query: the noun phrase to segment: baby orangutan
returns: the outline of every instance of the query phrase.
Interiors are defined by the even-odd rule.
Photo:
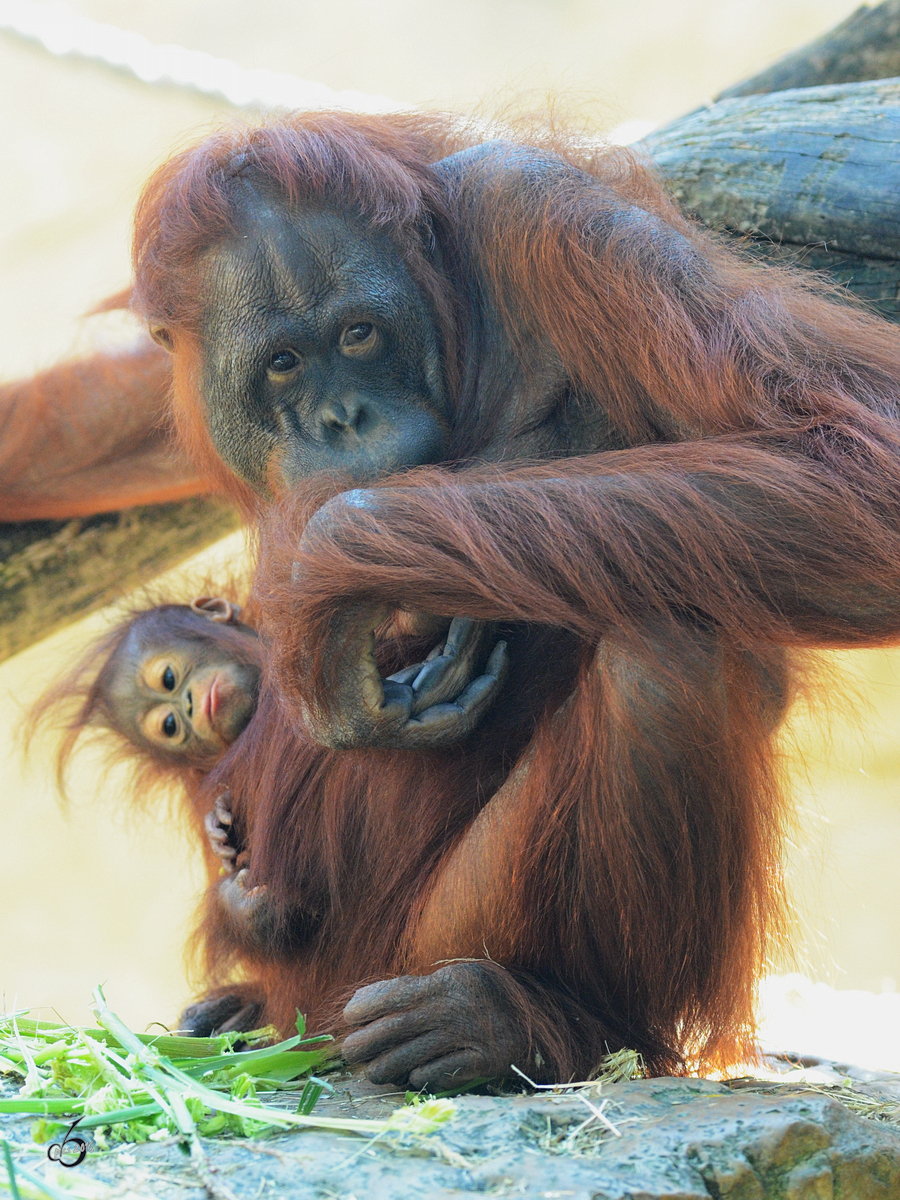
[[[112,668],[108,684],[110,724],[139,750],[144,746],[157,762],[162,754],[175,766],[182,765],[204,774],[241,733],[255,713],[261,667],[260,643],[254,630],[239,620],[240,608],[222,597],[200,597],[187,606],[158,606],[132,621],[129,636],[109,661]],[[234,823],[229,792],[221,794],[203,817],[208,844],[224,876],[216,886],[218,900],[230,917],[240,940],[267,940],[263,934],[262,888],[246,889],[247,867],[236,864],[243,842]]]
[[[264,651],[254,629],[240,620],[240,607],[225,598],[204,596],[186,604],[161,604],[134,613],[90,647],[74,670],[39,701],[32,715],[32,726],[74,699],[78,709],[65,720],[65,734],[58,755],[58,774],[61,779],[76,741],[90,728],[104,728],[117,735],[119,746],[114,756],[132,761],[136,798],[158,782],[179,782],[182,787],[189,819],[202,842],[210,884],[206,907],[227,941],[243,949],[268,946],[274,935],[268,922],[263,888],[246,889],[242,823],[234,817],[228,792],[216,798],[212,810],[201,798],[200,785],[205,775],[246,728],[256,709]]]
[[[80,737],[91,729],[109,730],[118,742],[110,757],[128,760],[133,768],[133,796],[138,802],[157,784],[176,783],[186,802],[183,808],[203,848],[209,881],[202,914],[203,975],[217,985],[181,1015],[178,1027],[196,1035],[254,1028],[263,1012],[263,998],[254,985],[234,982],[234,970],[291,960],[320,915],[306,905],[296,912],[283,905],[277,910],[266,885],[249,886],[248,813],[224,790],[203,787],[204,779],[251,722],[256,710],[267,647],[231,600],[203,595],[189,604],[164,603],[134,612],[91,646],[71,673],[45,695],[32,713],[32,725],[64,710],[64,736],[57,756],[61,783],[69,757]],[[473,622],[458,617],[441,633],[441,623],[421,615],[402,614],[410,638],[419,644],[434,630],[439,639],[423,661],[387,677],[398,687],[412,688],[415,704],[429,708],[458,668],[469,669]],[[505,670],[505,644],[500,642],[490,658],[495,674]]]
[[[103,714],[109,727],[155,760],[207,771],[243,731],[255,711],[262,662],[256,631],[239,621],[240,608],[219,597],[200,597],[188,605],[159,605],[129,619],[97,678],[96,715]]]
[[[204,774],[241,733],[255,712],[260,670],[256,632],[239,621],[240,608],[221,597],[199,597],[188,606],[164,605],[148,610],[129,622],[128,635],[107,661],[105,714],[109,725],[139,751],[143,750],[156,762],[164,755],[174,767],[183,766]],[[203,819],[210,848],[227,874],[233,873],[238,852],[229,797],[224,793]],[[252,645],[255,654],[248,660],[246,650]]]

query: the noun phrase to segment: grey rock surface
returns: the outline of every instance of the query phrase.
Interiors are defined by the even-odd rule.
[[[770,1092],[694,1079],[659,1079],[609,1085],[585,1098],[615,1127],[616,1134],[576,1095],[471,1096],[458,1098],[456,1116],[436,1134],[424,1139],[385,1137],[372,1144],[350,1137],[310,1130],[254,1141],[206,1142],[213,1170],[203,1185],[175,1143],[138,1146],[87,1161],[70,1175],[82,1174],[119,1196],[198,1199],[204,1195],[293,1200],[416,1200],[471,1195],[540,1197],[560,1200],[900,1200],[900,1127],[859,1117],[823,1091],[775,1085]],[[403,1098],[357,1083],[319,1108],[323,1115],[381,1116]],[[27,1137],[27,1126],[17,1118],[3,1123],[5,1136]],[[39,1158],[20,1143],[14,1156],[34,1170]],[[878,1081],[898,1101],[900,1083]]]

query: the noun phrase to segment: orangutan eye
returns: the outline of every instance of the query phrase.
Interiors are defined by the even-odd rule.
[[[351,356],[363,356],[371,353],[379,346],[380,338],[378,331],[371,322],[360,322],[344,329],[341,334],[339,342],[341,352],[345,355]]]
[[[176,679],[175,674],[171,666],[166,666],[166,667],[162,675],[162,682],[164,689],[170,692],[174,690],[176,685]]]
[[[301,358],[295,351],[289,349],[278,351],[271,356],[268,363],[267,371],[270,376],[283,376],[293,373],[301,364]]]
[[[166,738],[173,738],[178,732],[178,723],[174,713],[169,713],[162,722],[162,731]]]

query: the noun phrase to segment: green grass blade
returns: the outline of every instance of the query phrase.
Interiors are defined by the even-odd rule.
[[[228,1049],[233,1042],[245,1038],[246,1034],[223,1035],[204,1038],[173,1034],[159,1034],[131,1033],[133,1037],[145,1045],[155,1047],[162,1053],[189,1059],[218,1056]],[[45,1039],[52,1042],[64,1035],[72,1033],[77,1027],[57,1023],[41,1022],[20,1017],[15,1021],[20,1033],[28,1037]],[[121,1045],[116,1037],[102,1026],[94,1028],[83,1028],[83,1032],[97,1041],[115,1045]],[[0,1038],[5,1036],[4,1025],[12,1026],[11,1017],[0,1018]]]
[[[22,1114],[45,1115],[68,1114],[76,1115],[83,1110],[84,1101],[75,1097],[63,1098],[20,1097],[0,1100],[0,1114]]]
[[[158,1103],[154,1101],[149,1103],[128,1108],[93,1114],[84,1118],[79,1122],[78,1129],[87,1129],[127,1122],[134,1120],[156,1115],[163,1111]]]
[[[289,1053],[292,1061],[308,1063],[308,1067],[298,1068],[295,1074],[299,1074],[335,1055],[337,1051],[326,1047],[325,1043],[333,1043],[333,1039],[329,1034],[312,1039],[304,1039],[296,1036],[267,1047],[223,1054],[186,1065],[183,1060],[172,1059],[172,1065],[189,1075],[194,1076],[213,1070],[240,1066],[244,1069],[254,1067],[248,1073],[261,1077],[268,1073],[266,1065],[270,1060],[279,1067],[283,1064],[280,1055]],[[301,1044],[322,1043],[321,1048],[307,1051],[295,1049]],[[286,1078],[295,1078],[294,1074]]]
[[[306,1083],[301,1094],[296,1112],[301,1115],[309,1115],[325,1090],[325,1085],[321,1081],[311,1078]]]
[[[231,1062],[232,1056],[223,1056],[223,1060],[216,1060],[219,1066],[212,1068],[205,1064],[212,1060],[204,1060],[203,1065],[183,1068],[177,1063],[172,1063],[172,1067],[191,1079],[206,1082],[215,1088],[220,1084],[204,1079],[209,1070],[218,1070],[224,1082],[244,1072],[261,1081],[287,1082],[325,1064],[327,1057],[320,1051],[308,1052],[288,1051],[274,1055],[269,1055],[259,1059],[241,1057],[239,1062]]]
[[[16,1173],[8,1143],[4,1140],[0,1140],[2,1147],[12,1200],[22,1200],[18,1187],[16,1177]]]
[[[205,1158],[198,1130],[225,1131],[241,1124],[252,1130],[294,1127],[328,1129],[368,1137],[394,1129],[397,1118],[388,1121],[341,1117],[316,1117],[311,1110],[329,1084],[313,1076],[305,1081],[296,1111],[275,1107],[257,1098],[256,1089],[269,1084],[274,1090],[334,1057],[334,1047],[329,1037],[305,1038],[301,1020],[298,1035],[272,1045],[232,1051],[230,1036],[207,1040],[203,1056],[194,1053],[203,1039],[134,1034],[107,1005],[101,988],[95,990],[97,1028],[91,1029],[19,1019],[15,1021],[0,1019],[0,1052],[8,1045],[14,1072],[33,1083],[36,1092],[0,1100],[0,1112],[25,1112],[53,1123],[79,1115],[81,1128],[114,1127],[114,1136],[133,1140],[149,1129],[169,1127],[190,1145],[191,1154],[201,1165]],[[160,1052],[164,1047],[179,1052],[175,1061]]]
[[[23,1166],[19,1165],[17,1169],[18,1175],[47,1196],[52,1200],[72,1200],[77,1194],[70,1191],[64,1191]]]

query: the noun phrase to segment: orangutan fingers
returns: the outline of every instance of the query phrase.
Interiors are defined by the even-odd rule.
[[[230,806],[231,797],[231,793],[227,791],[216,798],[214,811],[219,823],[227,826],[231,826],[233,822],[233,818]]]
[[[506,642],[500,642],[494,649],[488,662],[486,673],[473,680],[453,702],[434,705],[411,719],[408,726],[410,745],[447,744],[467,736],[478,723],[493,703],[506,678],[509,663]]]
[[[411,748],[448,744],[466,737],[487,710],[504,682],[509,665],[505,642],[496,644],[482,675],[470,679],[489,625],[466,618],[454,618],[440,655],[382,678],[377,672],[367,633],[362,652],[351,674],[352,683],[341,688],[342,701],[333,720],[313,711],[308,713],[308,729],[321,744],[335,748],[374,747]],[[357,615],[357,626],[365,628]]]
[[[365,1068],[365,1075],[372,1082],[378,1084],[393,1084],[404,1086],[411,1077],[411,1073],[418,1073],[422,1068],[422,1064],[436,1059],[440,1061],[447,1058],[447,1053],[452,1047],[447,1045],[447,1037],[443,1031],[436,1030],[398,1046],[370,1061]],[[427,1067],[423,1073],[427,1073]]]
[[[452,659],[441,655],[423,665],[415,679],[411,683],[414,698],[412,708],[413,715],[417,714],[435,705],[451,700],[460,690],[455,674],[451,670],[455,665]]]
[[[264,884],[258,884],[250,886],[249,881],[250,873],[248,868],[244,867],[235,875],[235,882],[243,896],[244,903],[249,906],[256,906],[268,896],[268,887]]]
[[[222,860],[222,867],[229,873],[233,868],[233,861],[237,856],[237,849],[230,843],[231,831],[222,823],[217,801],[216,808],[205,816],[204,824],[210,848],[215,855]],[[230,824],[231,817],[228,813],[228,821]]]
[[[383,699],[379,709],[378,715],[384,723],[394,723],[398,725],[408,719],[412,709],[414,695],[410,686],[404,683],[397,682],[392,679],[382,680]]]
[[[248,1002],[241,992],[214,995],[198,1000],[186,1008],[179,1019],[177,1033],[189,1036],[204,1037],[212,1035],[217,1030],[228,1028],[251,1029],[257,1024],[262,1013],[263,1005],[261,1001],[252,1000]],[[239,1024],[249,1016],[248,1010],[251,1006],[257,1010],[254,1024]],[[231,1025],[232,1021],[237,1021],[238,1025]]]
[[[257,901],[261,899],[265,889],[261,887],[251,888],[247,886],[249,872],[247,868],[243,868],[235,874],[230,875],[221,881],[218,892],[221,901],[229,911],[236,915],[249,912]]]
[[[453,618],[442,648],[435,647],[416,678],[411,682],[415,697],[412,710],[415,715],[431,707],[451,700],[460,693],[474,668],[484,636],[485,625],[468,618]]]
[[[418,662],[386,677],[385,682],[389,681],[411,686],[413,682],[422,670],[424,663]]]
[[[363,1025],[384,1016],[420,1003],[433,990],[428,982],[433,977],[408,975],[390,979],[377,981],[357,989],[343,1010],[343,1020],[349,1025]]]
[[[229,831],[219,824],[214,814],[208,814],[204,820],[207,835],[215,852],[221,854],[229,850],[235,852],[233,847],[228,846]]]
[[[220,825],[218,818],[215,812],[209,812],[204,818],[204,824],[208,839],[215,844],[214,847],[220,845],[226,841],[228,836],[228,831]]]
[[[448,1033],[442,1022],[442,1008],[438,1001],[385,1016],[347,1035],[342,1044],[342,1056],[351,1065],[366,1063],[426,1036],[432,1038],[434,1052],[446,1052],[454,1047],[443,1045]]]
[[[244,867],[235,874],[231,879],[224,881],[220,886],[224,889],[228,889],[237,905],[250,908],[269,893],[266,885],[260,884],[249,886],[250,873],[248,868]]]
[[[366,747],[405,748],[442,744],[464,738],[492,702],[506,672],[505,647],[495,647],[484,673],[473,680],[491,625],[465,617],[453,618],[443,641],[424,660],[382,678],[375,663],[374,632],[385,615],[384,607],[358,604],[344,615],[334,633],[342,644],[336,694],[330,711],[314,703],[305,708],[305,723],[314,740],[335,750]]]
[[[489,658],[485,668],[485,677],[495,678],[500,685],[505,681],[509,668],[509,655],[507,643],[502,640],[497,642]]]
[[[257,948],[275,947],[279,937],[278,913],[272,902],[270,890],[266,885],[248,886],[249,873],[246,868],[234,875],[226,876],[219,885],[218,894],[219,901],[231,920],[233,930],[238,936]]]
[[[407,1082],[410,1090],[431,1092],[444,1091],[465,1085],[474,1079],[494,1076],[495,1072],[487,1062],[482,1052],[472,1048],[466,1048],[455,1052],[411,1070]],[[366,1073],[371,1078],[370,1070]]]
[[[481,631],[485,628],[484,623],[471,618],[463,617],[457,617],[452,620],[446,636],[444,647],[442,652],[445,656],[463,658],[472,653],[473,648],[476,652]]]
[[[320,744],[336,748],[351,748],[359,746],[377,746],[408,718],[413,698],[412,690],[406,683],[382,679],[375,660],[375,630],[384,618],[385,610],[378,606],[358,604],[351,607],[336,624],[333,631],[337,687],[331,712],[311,703],[306,714],[308,729]]]
[[[433,647],[424,660],[404,668],[386,677],[390,681],[411,686],[414,693],[413,714],[454,697],[462,689],[465,672],[470,671],[482,639],[482,625],[468,618],[454,618],[445,637]]]
[[[248,1002],[236,1014],[220,1024],[213,1030],[214,1034],[222,1034],[232,1032],[246,1032],[259,1028],[263,1012],[263,1005],[258,1002]]]

